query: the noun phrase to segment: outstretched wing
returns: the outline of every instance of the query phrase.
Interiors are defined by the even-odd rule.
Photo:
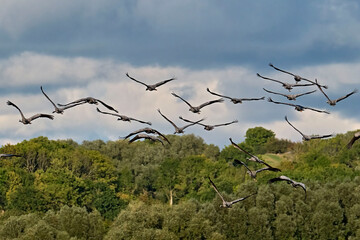
[[[358,90],[356,89],[346,95],[335,100],[337,102],[338,102],[352,95],[353,94],[358,92]]]
[[[157,83],[155,84],[154,85],[155,88],[160,86],[166,83],[176,79],[175,77],[168,79]]]
[[[254,159],[258,159],[256,156],[250,153],[244,149],[242,148],[232,141],[232,138],[229,138],[230,141],[233,146],[239,150],[245,153],[251,157],[256,158]]]
[[[257,76],[266,80],[268,80],[276,82],[284,85],[285,83],[281,81],[274,79],[263,76],[258,73],[257,72]]]
[[[57,106],[55,104],[48,96],[43,90],[42,85],[40,88],[43,94],[51,103],[54,107],[56,110],[57,108]]]
[[[7,101],[7,105],[13,106],[14,107],[19,111],[22,118],[22,119],[26,119],[25,118],[21,110],[20,111],[20,107],[19,109],[15,104],[10,101]]]
[[[104,106],[110,110],[115,111],[117,114],[118,112],[118,111],[109,105],[98,99],[95,99],[102,104]]]
[[[360,138],[360,132],[356,132],[352,138],[347,145],[347,148],[350,149],[354,143],[354,142]]]
[[[210,94],[221,97],[231,99],[233,98],[223,95],[221,95],[217,93],[210,91],[208,87],[207,90]]]
[[[275,94],[287,97],[287,95],[285,94],[275,92],[268,90],[264,88],[263,89],[263,90],[269,93]]]
[[[206,125],[199,123],[204,120],[206,119],[203,118],[199,120],[191,123],[182,127],[183,130],[186,129],[186,128],[194,125],[197,124],[201,125],[206,126]]]
[[[235,123],[238,123],[238,120],[235,120],[230,122],[219,124],[214,125],[214,127],[225,126]]]
[[[289,125],[302,135],[304,138],[305,136],[305,135],[295,127],[288,121],[287,116],[285,116],[285,119]]]
[[[314,111],[322,113],[330,114],[330,112],[322,110],[315,109],[310,107],[305,107],[303,106],[304,109],[308,109]]]
[[[192,124],[190,125],[198,124],[202,126],[207,126],[205,124],[201,123],[198,121],[193,121],[186,119],[181,116],[179,116],[179,120],[180,119],[186,122]],[[205,118],[201,119],[204,120],[204,119]]]
[[[311,91],[299,94],[296,94],[296,97],[298,97],[309,94],[316,92],[316,90],[312,90],[314,91]]]
[[[279,181],[285,181],[291,183],[293,182],[293,180],[286,176],[282,175],[283,176],[273,178],[268,181],[268,183],[271,183]]]
[[[137,121],[138,122],[149,125],[153,125],[152,124],[151,122],[144,121],[130,117],[126,117],[130,120]]]
[[[48,118],[52,120],[54,119],[54,116],[49,114],[45,114],[39,113],[40,114],[36,114],[28,118],[29,121],[31,121],[38,118]]]
[[[230,202],[231,205],[244,200],[254,195],[256,195],[256,193],[249,195],[245,197],[234,200]]]
[[[250,168],[243,162],[237,159],[235,159],[233,163],[234,166],[239,164],[244,166],[249,172],[251,172]],[[235,161],[236,164],[234,164]]]
[[[218,195],[219,195],[223,202],[227,202],[225,200],[218,190],[216,186],[213,182],[210,177],[208,177],[211,185]]]
[[[267,168],[262,168],[255,171],[257,173],[264,171],[267,171],[280,172],[281,170],[277,168],[269,167],[265,167]]]
[[[260,100],[264,100],[265,98],[266,97],[262,97],[258,98],[241,98],[242,101],[247,101]]]
[[[172,126],[176,129],[178,128],[177,124],[176,126],[174,122],[173,122],[164,115],[161,113],[160,109],[158,109],[159,114],[170,123],[172,124],[170,125],[174,125]]]
[[[121,117],[121,115],[107,112],[102,111],[98,108],[96,108],[99,113],[106,114],[118,117]]]
[[[317,79],[315,79],[315,81],[316,85],[323,94],[328,100],[330,103],[331,101],[331,100],[328,96],[322,89],[321,85],[319,85]]]
[[[126,76],[130,78],[132,80],[145,86],[148,87],[148,85],[132,77],[127,73],[126,72]]]
[[[326,138],[334,136],[333,134],[329,134],[325,135],[315,135],[309,137],[312,139],[319,139]]]
[[[172,95],[180,99],[186,103],[189,107],[192,107],[192,105],[184,99],[176,94],[175,93],[171,93]]]
[[[268,100],[268,102],[271,102],[277,104],[289,105],[290,106],[296,107],[296,105],[289,103],[281,102],[273,101],[272,98],[269,97]]]
[[[57,104],[57,105],[62,107],[67,106],[74,104],[84,104],[86,103],[88,98],[83,98],[76,100],[72,102],[65,104]]]
[[[200,109],[206,106],[214,103],[222,102],[225,100],[221,98],[220,99],[209,101],[204,103],[200,105],[199,106]]]

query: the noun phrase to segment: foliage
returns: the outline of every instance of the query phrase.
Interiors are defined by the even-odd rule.
[[[167,136],[172,143],[164,147],[160,144],[145,141],[130,143],[123,140],[105,142],[101,140],[88,141],[78,144],[71,140],[50,140],[45,137],[36,138],[13,145],[8,144],[0,148],[1,153],[15,153],[23,156],[0,160],[0,239],[7,239],[283,239],[360,239],[360,176],[360,144],[356,143],[350,150],[345,147],[353,133],[340,134],[330,139],[296,143],[276,138],[273,132],[260,127],[247,130],[245,141],[237,144],[251,153],[281,169],[282,173],[265,171],[258,174],[255,182],[247,173],[243,166],[232,166],[233,159],[238,159],[247,163],[251,169],[260,169],[262,165],[247,160],[249,156],[229,144],[220,151],[218,147],[204,143],[202,139],[193,135]],[[250,198],[235,204],[229,209],[220,208],[221,200],[209,183],[209,176],[227,201],[257,193]],[[268,180],[283,174],[307,185],[306,198],[303,190],[282,182],[267,184]]]

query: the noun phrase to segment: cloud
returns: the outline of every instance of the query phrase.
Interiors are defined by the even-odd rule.
[[[118,121],[116,117],[97,113],[96,106],[103,111],[111,111],[100,105],[85,104],[66,110],[63,115],[55,114],[55,120],[37,119],[31,125],[25,126],[18,122],[20,116],[16,109],[6,105],[6,101],[10,100],[19,106],[27,117],[38,112],[51,113],[54,107],[42,94],[39,88],[41,84],[48,96],[56,103],[66,103],[89,96],[97,98],[114,107],[122,114],[142,120],[152,122],[152,126],[166,134],[173,134],[174,128],[156,112],[158,108],[169,118],[180,126],[187,124],[177,117],[181,116],[191,120],[206,118],[205,124],[213,125],[228,122],[237,119],[238,123],[208,131],[199,126],[189,127],[185,132],[202,136],[205,141],[222,147],[228,144],[229,137],[242,141],[248,128],[260,126],[273,130],[279,138],[286,138],[296,141],[301,139],[298,133],[291,130],[284,120],[286,114],[292,123],[307,134],[341,133],[360,128],[358,116],[353,114],[357,111],[353,101],[358,98],[357,93],[334,107],[327,106],[324,96],[319,92],[298,99],[296,103],[331,111],[330,115],[306,111],[299,113],[291,107],[271,104],[265,100],[234,105],[228,98],[223,102],[204,107],[199,114],[190,113],[188,106],[182,101],[172,96],[170,92],[175,92],[194,105],[219,98],[208,93],[205,88],[209,87],[214,92],[232,97],[242,98],[270,96],[261,89],[265,87],[277,91],[286,92],[278,85],[258,78],[254,69],[242,66],[229,67],[222,69],[210,69],[196,70],[180,67],[164,67],[157,65],[151,65],[139,67],[111,59],[73,58],[59,57],[31,52],[25,52],[0,61],[0,76],[12,80],[2,85],[0,127],[0,132],[3,137],[0,144],[12,143],[42,135],[54,139],[72,139],[79,142],[94,139],[113,140],[145,126],[139,123]],[[339,96],[356,83],[340,77],[344,74],[350,79],[357,79],[359,63],[344,63],[287,69],[308,76],[317,76],[327,82],[332,95]],[[178,78],[162,86],[153,92],[146,91],[144,86],[126,77],[126,72],[140,81],[151,84],[172,77]],[[290,77],[277,72],[268,67],[268,76],[282,78],[290,82],[294,80]],[[287,99],[273,96],[276,100],[285,102]],[[35,89],[29,92],[28,88]]]
[[[261,66],[262,62],[275,61],[296,66],[314,63],[334,63],[358,59],[359,40],[360,36],[357,30],[359,25],[358,9],[360,5],[355,1],[306,1],[301,3],[278,1],[245,1],[240,3],[233,1],[224,2],[212,1],[199,2],[187,1],[166,1],[162,0],[150,1],[143,0],[131,1],[106,0],[101,2],[95,1],[46,1],[42,0],[28,1],[18,1],[2,0],[0,12],[0,34],[3,40],[0,49],[1,56],[10,56],[24,51],[41,52],[47,55],[59,55],[67,57],[81,56],[93,58],[110,58],[129,63],[134,66],[143,66],[157,64],[164,66],[177,66],[194,69],[218,68],[241,65]]]

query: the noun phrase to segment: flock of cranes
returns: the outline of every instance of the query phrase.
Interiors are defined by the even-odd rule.
[[[100,104],[112,112],[106,112],[96,108],[99,113],[112,116],[117,117],[117,120],[130,122],[135,121],[143,124],[152,125],[149,121],[140,120],[135,118],[122,115],[113,107],[98,99],[91,97],[81,98],[65,104],[55,104],[53,100],[45,93],[41,85],[40,90],[54,108],[52,113],[63,114],[65,110],[88,103],[98,105]],[[320,84],[317,80],[313,81],[276,67],[270,63],[269,66],[280,72],[290,75],[294,78],[295,83],[287,83],[257,74],[257,76],[265,80],[275,82],[281,84],[284,88],[290,92],[293,88],[316,86],[326,98],[329,105],[334,106],[339,102],[356,93],[357,89],[337,99],[331,100],[323,89],[328,89],[328,86]],[[255,101],[264,100],[266,97],[248,98],[240,98],[230,97],[222,94],[216,93],[207,88],[207,92],[221,98],[208,101],[197,106],[192,105],[182,97],[173,92],[171,94],[185,103],[189,108],[189,112],[200,114],[201,109],[210,105],[224,102],[224,98],[228,99],[234,104],[240,104],[246,101]],[[256,180],[256,176],[261,172],[266,171],[281,172],[281,170],[273,167],[233,142],[231,138],[229,138],[232,146],[249,156],[248,161],[252,161],[266,166],[256,170],[251,170],[246,163],[237,159],[233,159],[233,166],[244,166],[252,179]],[[153,128],[145,127],[130,133],[122,139],[129,139],[129,143],[142,139],[148,139],[155,142],[159,142],[163,145],[167,144],[171,144],[164,134]],[[238,120],[212,125],[204,124],[205,117],[195,121],[180,117],[178,118],[187,124],[180,127],[167,117],[158,109],[158,113],[175,128],[174,134],[182,134],[186,128],[196,125],[202,126],[205,130],[210,131],[217,127],[238,123]],[[21,116],[20,122],[26,125],[39,118],[45,118],[53,120],[54,116],[50,114],[40,113],[34,115],[30,117],[26,118],[20,108],[11,101],[7,101],[8,105],[16,108],[19,112]],[[146,91],[157,91],[157,88],[176,79],[175,77],[152,84],[147,84],[132,77],[126,72],[128,78],[146,87]],[[299,97],[312,94],[318,90],[309,91],[297,94],[286,94],[270,90],[263,88],[264,92],[285,97],[291,101],[295,101]],[[290,103],[275,101],[270,97],[267,100],[272,103],[286,105],[294,107],[298,111],[310,110],[315,112],[331,114],[327,111]],[[210,184],[222,200],[222,207],[228,208],[236,203],[244,200],[256,194],[256,193],[229,202],[225,201],[215,184],[209,177]],[[269,183],[284,181],[295,187],[300,187],[304,190],[306,198],[306,186],[302,183],[293,180],[286,176],[281,176],[268,180]],[[334,134],[320,135],[305,135],[292,124],[285,115],[286,122],[296,131],[301,135],[304,141],[316,139],[332,137]],[[347,145],[350,149],[355,141],[360,138],[360,132],[356,132]],[[0,158],[11,157],[22,157],[18,155],[6,154],[0,154]],[[300,84],[301,80],[307,83]]]

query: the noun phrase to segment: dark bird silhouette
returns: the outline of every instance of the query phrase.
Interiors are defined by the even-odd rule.
[[[215,127],[226,126],[231,124],[239,122],[237,121],[239,120],[234,120],[234,121],[221,124],[211,125],[207,125],[200,122],[196,122],[188,120],[189,119],[185,119],[180,116],[179,118],[184,121],[190,123],[198,124],[199,125],[204,126],[204,129],[208,131],[210,131],[214,129]]]
[[[288,121],[287,116],[285,116],[285,119],[289,125],[302,135],[302,138],[304,141],[308,141],[314,139],[319,139],[331,137],[333,136],[333,134],[321,135],[306,135],[304,134],[296,128]]]
[[[247,160],[263,164],[270,168],[274,168],[268,164],[254,155],[242,148],[234,142],[233,143],[232,138],[229,138],[230,141],[232,145],[233,146],[242,152],[243,152],[249,156],[251,157],[247,159]]]
[[[200,113],[200,109],[206,106],[214,103],[223,102],[224,100],[222,98],[220,99],[209,101],[202,104],[198,106],[195,106],[195,107],[191,105],[191,104],[181,97],[174,93],[172,93],[172,95],[180,99],[186,103],[186,104],[191,108],[188,110],[194,113]]]
[[[269,96],[268,101],[269,102],[271,102],[277,104],[281,104],[291,106],[293,106],[295,109],[296,110],[301,112],[307,109],[309,110],[316,111],[316,112],[330,114],[328,111],[320,110],[312,108],[299,105],[295,104],[281,102],[273,101]]]
[[[130,74],[126,73],[126,76],[130,78],[132,80],[145,86],[146,86],[146,90],[151,91],[157,91],[157,89],[156,88],[166,83],[176,79],[177,78],[173,78],[162,81],[151,85],[146,84],[128,75]]]
[[[304,95],[310,94],[316,92],[316,90],[311,91],[299,94],[284,94],[271,91],[264,88],[262,89],[269,93],[280,95],[285,97],[289,100],[296,100],[296,98]]]
[[[296,81],[296,83],[302,80],[304,80],[313,84],[317,84],[313,81],[300,76],[284,70],[278,68],[273,65],[274,64],[269,63],[269,66],[273,67],[275,70],[288,74],[293,76],[295,81]],[[324,85],[325,86],[321,86],[326,89],[328,88],[328,87]]]
[[[36,114],[28,118],[25,117],[20,109],[13,103],[9,101],[7,101],[7,105],[9,105],[15,107],[19,111],[21,116],[21,120],[18,121],[24,124],[31,124],[32,121],[38,118],[47,118],[53,120],[54,116],[49,114],[41,114],[43,113]]]
[[[141,134],[138,134],[132,138],[129,142],[129,144],[137,140],[142,139],[146,139],[150,140],[154,142],[159,141],[164,147],[164,144],[161,138],[151,135],[145,134],[139,133]]]
[[[55,104],[48,96],[43,90],[42,86],[41,85],[41,90],[44,95],[51,103],[54,106],[55,110],[51,113],[54,113],[63,114],[64,110],[74,107],[78,105],[83,104],[83,102],[76,103],[74,104],[61,107],[57,107]]]
[[[2,153],[1,155],[0,153],[0,158],[4,158],[17,157],[23,157],[21,155],[13,154],[6,154]]]
[[[216,186],[213,182],[209,176],[209,180],[211,185],[214,189],[221,199],[222,201],[222,205],[221,203],[220,207],[229,208],[231,208],[233,204],[237,203],[238,202],[242,201],[250,197],[251,196],[255,195],[256,193],[249,195],[245,197],[234,200],[230,202],[226,201],[222,195],[221,195]]]
[[[298,87],[311,86],[315,85],[315,83],[303,84],[298,84],[286,83],[281,81],[266,77],[263,76],[258,73],[257,72],[257,76],[266,80],[268,80],[276,82],[282,84],[282,86],[290,92],[294,87]]]
[[[126,139],[136,134],[144,132],[148,134],[156,134],[160,136],[166,141],[170,144],[169,140],[164,136],[166,135],[164,135],[155,129],[146,127],[147,128],[143,128],[135,131],[129,134],[125,137],[123,138]]]
[[[184,133],[184,130],[188,127],[192,126],[199,122],[203,121],[205,119],[200,119],[200,120],[190,124],[186,125],[182,127],[179,127],[173,122],[164,115],[161,112],[159,108],[158,111],[162,117],[166,119],[175,129],[174,135],[175,134],[179,134]]]
[[[130,117],[123,115],[106,112],[100,111],[98,107],[97,110],[99,113],[111,115],[118,117],[118,119],[116,120],[126,121],[128,122],[135,121],[145,124],[151,125],[153,123],[149,122],[148,122],[140,120]]]
[[[356,140],[357,141],[360,137],[360,131],[359,131],[355,133],[354,134],[351,140],[348,142],[347,147],[349,149],[352,147]]]
[[[256,170],[252,170],[243,162],[237,159],[236,158],[233,162],[233,165],[236,166],[241,165],[245,166],[246,170],[247,168],[247,173],[250,174],[248,175],[254,179],[256,178],[257,173],[264,171],[272,171],[277,172],[281,171],[280,169],[271,167],[267,167]]]
[[[58,106],[63,107],[75,104],[85,104],[85,103],[98,105],[100,103],[108,109],[113,111],[117,113],[118,113],[118,111],[109,105],[98,99],[91,97],[85,97],[87,98],[82,98],[72,102],[65,104],[57,104]]]
[[[221,95],[217,93],[210,91],[208,87],[207,90],[210,94],[221,97],[231,99],[229,100],[235,104],[241,103],[240,104],[244,101],[249,101],[260,100],[264,100],[265,98],[266,97],[254,98],[234,98],[223,95]]]
[[[337,99],[331,100],[328,96],[322,89],[322,88],[318,83],[316,78],[315,80],[316,84],[319,89],[324,95],[327,99],[327,103],[331,106],[335,106],[337,102],[338,102],[352,95],[353,94],[359,92],[357,91],[359,90],[355,89],[351,92],[342,97],[341,97]]]
[[[295,188],[300,187],[304,190],[305,194],[305,199],[306,197],[306,188],[305,184],[301,183],[302,182],[297,182],[293,180],[286,176],[283,176],[282,174],[282,176],[270,179],[268,182],[269,184],[274,182],[281,181],[285,181],[289,184],[290,184]]]

